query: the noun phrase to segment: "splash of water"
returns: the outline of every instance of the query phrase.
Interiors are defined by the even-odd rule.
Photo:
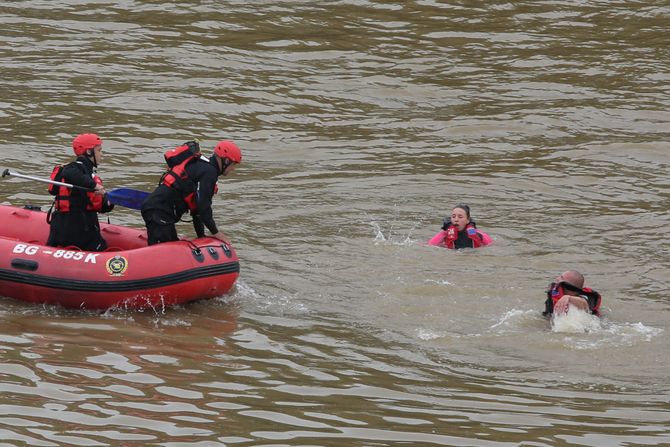
[[[597,332],[602,330],[600,318],[578,309],[570,305],[569,310],[566,314],[553,314],[551,321],[551,332],[574,333],[584,333]]]
[[[491,326],[491,329],[496,329],[500,331],[504,330],[517,329],[519,325],[520,320],[529,315],[533,315],[537,312],[533,311],[516,309],[511,309],[502,315],[500,319],[496,323]]]

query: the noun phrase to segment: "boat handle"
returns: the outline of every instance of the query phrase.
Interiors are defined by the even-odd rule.
[[[230,248],[227,243],[222,243],[221,246],[223,250],[226,257],[231,258],[232,253],[231,252]]]
[[[17,269],[27,270],[29,271],[33,271],[37,270],[39,266],[38,262],[30,260],[20,259],[13,259],[11,262],[11,266]]]
[[[197,248],[192,249],[192,254],[196,261],[201,262],[203,262],[205,258],[200,249],[201,248],[195,247]]]
[[[207,250],[212,258],[212,259],[217,260],[219,259],[219,255],[215,247],[208,247]]]

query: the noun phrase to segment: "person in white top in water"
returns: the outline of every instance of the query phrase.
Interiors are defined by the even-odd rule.
[[[579,272],[575,270],[569,270],[556,277],[549,286],[545,303],[545,307],[544,316],[566,314],[571,305],[580,310],[600,316],[599,310],[602,299],[601,295],[596,291],[584,286],[584,276]]]

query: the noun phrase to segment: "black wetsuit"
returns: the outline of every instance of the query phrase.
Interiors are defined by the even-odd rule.
[[[185,169],[189,178],[178,187],[169,187],[162,183],[147,197],[142,206],[141,213],[146,225],[149,245],[158,243],[179,240],[175,225],[189,209],[183,197],[195,191],[196,210],[191,212],[194,228],[197,236],[202,238],[205,234],[204,230],[206,226],[212,234],[218,233],[218,229],[214,220],[211,205],[217,182],[220,172],[217,163],[213,156],[209,161],[200,157],[187,164]]]
[[[458,238],[454,242],[454,249],[472,248],[474,247],[474,243],[468,235],[467,230],[463,230],[458,232]],[[481,239],[479,235],[477,236]]]
[[[50,231],[47,246],[62,247],[74,246],[86,251],[104,251],[107,247],[107,243],[101,235],[97,212],[86,209],[89,202],[87,192],[79,189],[71,189],[69,195],[70,210],[66,212],[55,210],[50,217]],[[93,178],[94,166],[90,159],[83,156],[74,161],[62,167],[61,176],[63,182],[91,189],[95,188],[96,184]],[[104,196],[101,212],[110,212],[114,207]]]

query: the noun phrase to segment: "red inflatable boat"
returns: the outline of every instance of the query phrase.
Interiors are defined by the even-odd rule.
[[[231,289],[239,275],[239,261],[233,248],[214,238],[201,238],[190,241],[184,240],[147,246],[145,230],[101,223],[101,231],[110,248],[104,252],[90,252],[44,246],[49,230],[45,212],[0,204],[0,295],[30,302],[60,305],[69,308],[100,309],[119,307],[136,309],[159,308],[223,295]]]

